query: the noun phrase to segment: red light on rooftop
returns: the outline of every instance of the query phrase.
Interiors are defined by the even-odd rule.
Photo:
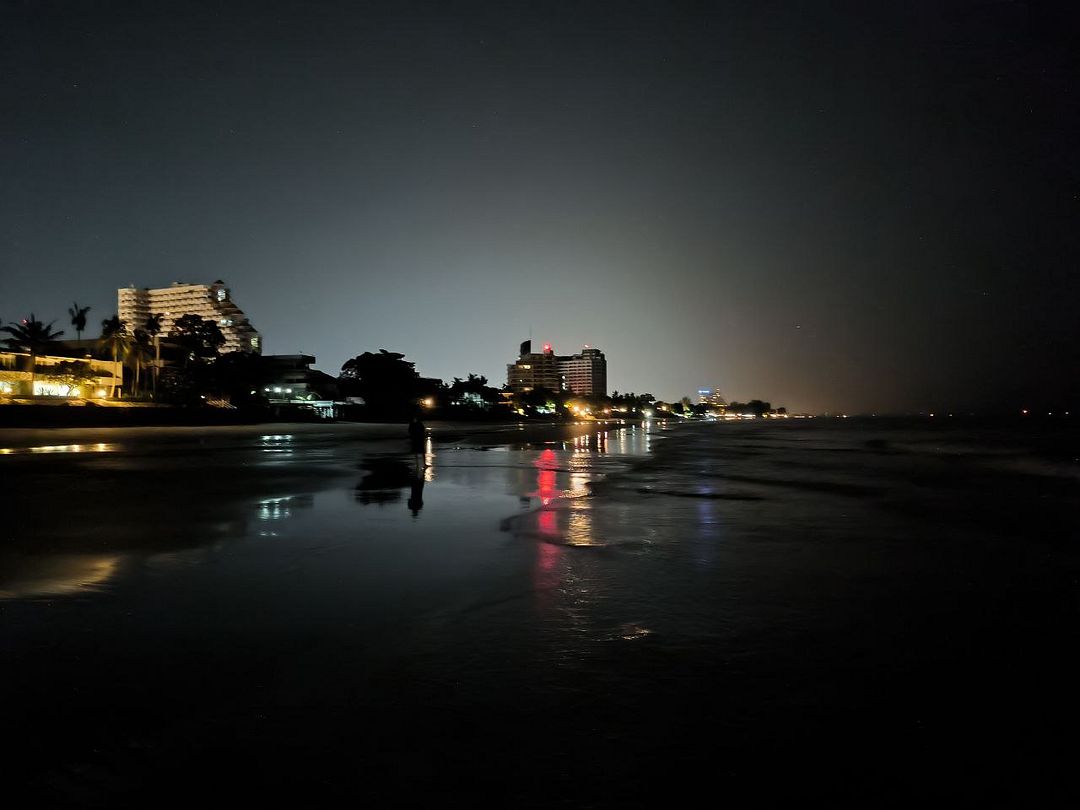
[[[543,350],[546,354],[552,351],[552,347],[550,343],[547,343],[543,344]]]

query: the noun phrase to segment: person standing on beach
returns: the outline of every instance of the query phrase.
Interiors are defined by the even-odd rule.
[[[418,465],[422,463],[422,458],[426,449],[426,427],[418,416],[414,416],[410,422],[408,428],[408,432],[410,443],[412,453],[416,456]]]

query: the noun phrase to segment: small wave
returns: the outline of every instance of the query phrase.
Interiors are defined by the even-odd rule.
[[[715,500],[754,501],[766,500],[763,496],[741,493],[698,492],[640,487],[635,490],[638,494],[653,495],[661,495],[673,497]]]
[[[884,488],[839,482],[778,479],[750,476],[726,475],[726,480],[770,486],[778,486],[817,492],[823,492],[848,495],[858,497],[866,497],[884,494]]]

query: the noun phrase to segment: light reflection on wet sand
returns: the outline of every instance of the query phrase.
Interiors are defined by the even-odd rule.
[[[308,480],[309,491],[275,492],[251,498],[230,494],[229,487],[248,479],[250,456],[230,447],[228,457],[218,450],[195,447],[183,454],[139,453],[137,443],[127,443],[121,466],[96,468],[50,468],[39,486],[24,478],[39,473],[35,467],[19,477],[30,489],[79,494],[76,500],[65,495],[62,509],[53,510],[20,527],[25,549],[16,548],[4,568],[4,586],[0,598],[17,599],[27,595],[92,593],[114,584],[123,559],[167,560],[170,554],[247,537],[270,539],[283,536],[279,524],[315,507],[317,490],[338,486],[334,477]],[[547,446],[522,445],[482,452],[464,447],[441,448],[429,437],[421,459],[375,453],[360,456],[364,471],[355,487],[356,503],[386,506],[403,502],[412,520],[445,521],[447,507],[469,510],[468,502],[441,503],[442,514],[432,514],[431,501],[440,502],[440,468],[448,486],[494,492],[504,490],[520,499],[528,519],[536,523],[545,544],[593,545],[585,486],[595,473],[593,459],[611,449],[614,453],[642,452],[649,433],[629,431],[597,432]],[[274,462],[300,465],[326,451],[309,448],[307,435],[281,432],[253,435],[252,453],[284,456]],[[4,448],[4,455],[103,453],[122,450],[121,445],[107,441]],[[112,510],[109,491],[129,489],[128,484],[105,485],[104,476],[136,474],[149,491]],[[185,472],[194,464],[205,465],[211,459],[224,466],[212,475]],[[174,501],[180,491],[170,481],[178,474],[185,483],[184,505]],[[91,557],[81,550],[89,544],[110,550],[105,556]],[[524,469],[535,469],[534,487],[525,488]],[[490,514],[488,518],[494,528],[505,514]],[[573,510],[566,507],[573,499],[582,499]],[[95,495],[90,495],[85,482],[92,482]]]
[[[102,442],[85,444],[41,445],[36,446],[0,448],[0,455],[59,453],[88,453],[111,452],[118,450],[118,445]]]
[[[49,596],[68,596],[88,593],[103,586],[116,574],[122,559],[121,555],[60,554],[48,556],[0,553],[0,600],[25,599]]]

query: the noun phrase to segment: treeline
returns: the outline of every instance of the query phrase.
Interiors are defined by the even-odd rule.
[[[36,357],[51,353],[73,358],[71,362],[48,366],[49,375],[76,388],[93,374],[78,360],[88,355],[123,364],[123,384],[109,394],[185,407],[218,406],[252,410],[265,409],[274,401],[296,400],[276,378],[282,370],[268,358],[246,352],[221,352],[227,341],[216,322],[191,314],[178,318],[167,334],[163,333],[163,314],[151,314],[141,323],[131,324],[114,315],[101,321],[101,335],[88,343],[81,340],[90,308],[74,304],[68,311],[80,342],[74,346],[61,343],[63,332],[33,316],[0,328],[8,337],[3,342],[12,350],[28,354],[31,376],[37,371]],[[470,373],[449,381],[421,376],[403,354],[380,349],[375,352],[366,351],[344,362],[337,377],[304,367],[290,370],[302,377],[305,398],[342,403],[347,417],[370,420],[402,420],[419,413],[448,418],[482,419],[523,417],[557,419],[625,417],[634,418],[656,412],[686,417],[713,415],[719,412],[761,415],[772,413],[771,403],[760,400],[718,406],[693,403],[687,396],[673,403],[659,401],[650,393],[614,392],[609,396],[586,396],[540,388],[521,393],[490,385],[485,375]]]

